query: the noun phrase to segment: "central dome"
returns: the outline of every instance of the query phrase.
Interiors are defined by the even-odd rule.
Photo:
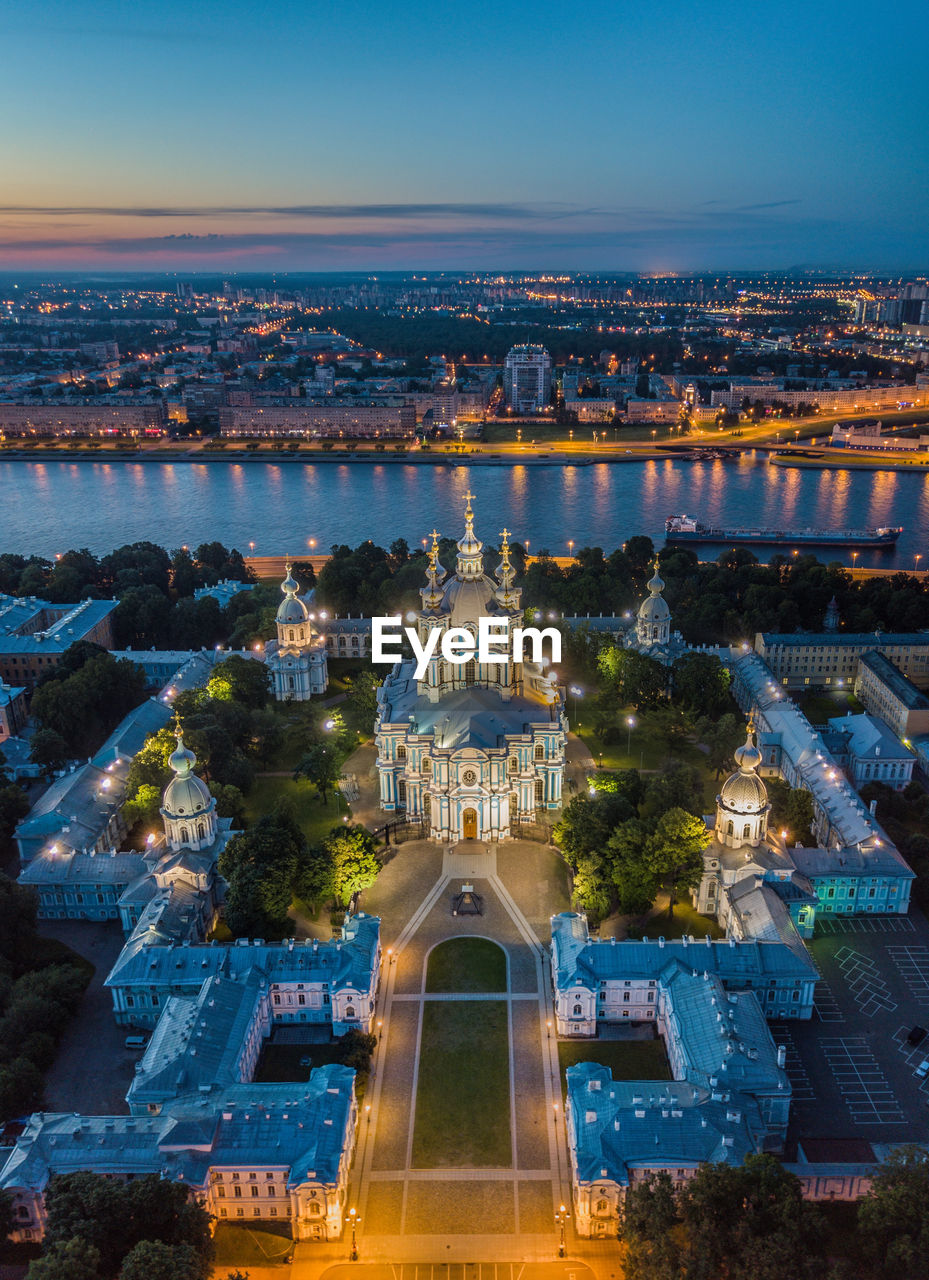
[[[184,817],[205,812],[213,804],[213,799],[206,784],[192,772],[196,757],[184,744],[181,730],[178,724],[177,732],[177,745],[168,762],[176,775],[166,787],[163,798],[162,812],[170,817]]]
[[[292,567],[289,561],[286,565],[286,577],[280,588],[285,597],[280,606],[276,616],[277,622],[289,625],[300,624],[308,621],[309,616],[307,607],[297,594],[300,588],[298,583],[292,576]]]

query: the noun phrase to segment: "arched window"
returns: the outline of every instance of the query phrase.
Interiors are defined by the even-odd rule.
[[[519,765],[517,756],[510,756],[508,760],[508,769],[511,774],[518,772]]]
[[[200,822],[197,829],[198,839],[203,840],[205,837],[205,828],[204,823]]]
[[[534,753],[534,758],[536,761],[540,761],[544,759],[545,751],[543,743],[540,742],[535,744]]]
[[[422,772],[426,774],[431,774],[432,771],[431,766],[431,757],[425,756],[422,761]]]
[[[295,633],[292,627],[289,631],[289,639],[292,643],[295,637]]]
[[[180,828],[180,839],[181,843],[188,843],[189,837],[188,828],[185,826]]]
[[[543,803],[544,797],[544,788],[542,779],[536,779],[534,784],[535,800],[537,805]]]
[[[734,829],[733,820],[729,820],[727,827],[727,834],[731,836],[734,834]]]
[[[576,1003],[573,1008],[573,1016],[577,1017],[582,1016],[582,1006],[578,1003]]]
[[[604,1199],[597,1200],[595,1212],[599,1214],[604,1214],[608,1212],[609,1206],[608,1201]]]
[[[423,803],[423,810],[424,816],[429,816],[431,813],[431,793],[425,792],[422,797]]]
[[[465,684],[468,686],[474,685],[477,678],[477,664],[472,658],[465,664]]]
[[[751,829],[750,824],[746,823],[743,829],[743,839],[748,839],[751,833]]]
[[[346,1007],[345,1014],[346,1019],[354,1019],[356,1015],[355,1012],[354,1006],[350,1005]]]
[[[405,744],[399,743],[397,747],[397,757],[398,761],[405,761],[407,757],[407,750]]]
[[[658,626],[653,626],[652,635],[652,639],[659,639],[659,630]]]
[[[293,675],[288,675],[288,688],[292,691],[295,687],[295,680]]]
[[[322,1211],[321,1205],[317,1202],[311,1201],[307,1205],[307,1209],[310,1216],[319,1216]]]
[[[397,785],[398,803],[401,808],[406,808],[407,793],[406,780],[400,779]]]

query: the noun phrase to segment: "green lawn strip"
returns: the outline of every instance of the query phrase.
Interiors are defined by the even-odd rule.
[[[651,939],[663,937],[669,940],[690,936],[702,941],[707,934],[715,940],[724,937],[724,931],[715,919],[700,915],[689,903],[680,901],[675,904],[673,917],[669,918],[666,909],[661,909],[658,913],[647,918],[642,925],[642,935]]]
[[[581,1062],[593,1062],[609,1068],[614,1079],[621,1080],[670,1080],[671,1076],[664,1044],[660,1038],[646,1040],[593,1040],[589,1041],[561,1040],[557,1043],[562,1087],[565,1092],[565,1072],[567,1068]]]
[[[412,1164],[420,1168],[455,1167],[512,1167],[510,1123],[507,1007],[505,1001],[427,1001],[424,1007],[417,1090]]]
[[[230,1223],[218,1222],[214,1233],[215,1259],[216,1266],[267,1266],[282,1262],[289,1256],[293,1247],[293,1242],[289,1234],[289,1223],[282,1223],[278,1231],[267,1227],[258,1228]]]
[[[864,710],[863,706],[850,690],[827,693],[809,694],[800,699],[800,708],[811,723],[817,725],[825,724],[830,718],[843,717],[848,713],[859,714]]]
[[[249,824],[272,811],[277,803],[282,800],[290,806],[309,843],[317,845],[346,814],[346,803],[332,792],[324,805],[315,787],[307,781],[294,782],[290,777],[256,777],[245,799],[245,818]]]
[[[430,953],[427,970],[426,991],[430,993],[490,993],[505,992],[507,988],[505,953],[497,944],[486,939],[463,937],[451,939],[440,944]]]

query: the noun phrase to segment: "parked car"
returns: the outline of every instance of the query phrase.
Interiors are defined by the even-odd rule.
[[[924,1059],[916,1069],[915,1075],[920,1078],[925,1078],[929,1073],[929,1059]]]

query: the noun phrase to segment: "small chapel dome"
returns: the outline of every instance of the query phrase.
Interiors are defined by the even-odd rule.
[[[656,556],[653,576],[647,584],[650,594],[639,607],[637,618],[640,623],[649,627],[659,626],[670,622],[670,610],[668,605],[661,594],[665,585],[658,572],[658,561]]]
[[[722,808],[738,814],[753,814],[765,809],[768,803],[767,791],[763,782],[756,771],[762,760],[762,754],[754,742],[754,729],[750,720],[745,744],[735,752],[735,760],[739,767],[738,771],[729,776],[721,788],[719,802]]]
[[[298,595],[299,589],[299,584],[292,576],[290,563],[286,565],[287,575],[281,587],[285,597],[278,609],[277,616],[277,623],[293,625],[307,622],[309,617],[307,607]]]
[[[213,799],[205,783],[192,772],[196,759],[195,754],[185,747],[180,727],[177,728],[177,747],[170,757],[169,762],[176,775],[167,786],[164,793],[162,811],[170,817],[187,816],[205,812],[213,804]]]

